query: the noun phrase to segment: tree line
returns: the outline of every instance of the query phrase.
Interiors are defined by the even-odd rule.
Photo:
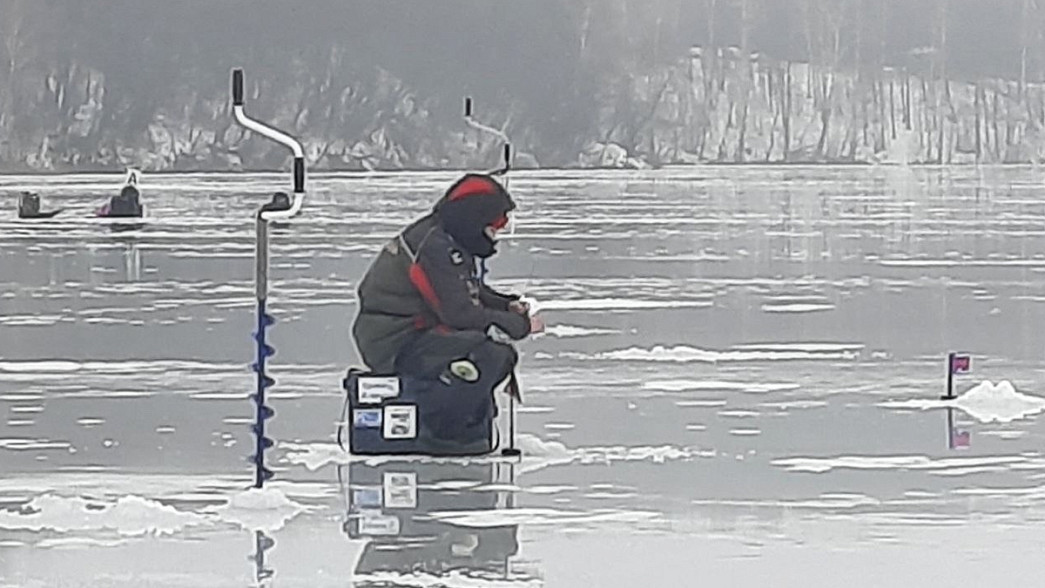
[[[112,165],[163,145],[168,167],[224,165],[232,155],[278,161],[268,147],[245,145],[227,115],[229,68],[246,67],[253,108],[309,138],[314,158],[353,168],[372,159],[377,166],[430,167],[459,164],[472,138],[460,125],[462,97],[474,96],[482,119],[511,131],[519,146],[545,165],[569,165],[592,144],[615,144],[654,163],[695,155],[699,159],[731,161],[851,158],[861,144],[880,151],[905,131],[916,132],[926,160],[946,161],[956,152],[975,150],[977,158],[1005,160],[1004,147],[1043,127],[1041,84],[1045,78],[1045,0],[924,0],[538,0],[508,3],[475,0],[352,2],[321,0],[291,5],[271,0],[176,2],[6,0],[0,4],[0,163],[9,169],[24,164],[71,168]]]

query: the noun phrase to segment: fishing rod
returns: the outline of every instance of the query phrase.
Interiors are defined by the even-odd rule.
[[[277,193],[271,202],[261,207],[256,214],[255,272],[256,318],[256,331],[252,334],[256,344],[255,361],[250,367],[256,374],[256,392],[249,396],[255,406],[255,422],[250,426],[255,438],[255,453],[247,459],[255,466],[254,488],[262,488],[265,481],[273,477],[273,472],[264,466],[264,451],[272,447],[274,442],[265,436],[265,422],[274,417],[275,411],[265,404],[265,391],[277,382],[266,374],[266,361],[275,354],[275,349],[267,343],[267,330],[275,324],[275,318],[267,312],[269,257],[269,222],[293,218],[301,210],[305,195],[305,168],[304,151],[300,143],[295,138],[266,124],[248,117],[244,109],[243,74],[242,68],[232,69],[232,82],[233,114],[236,122],[247,129],[289,148],[293,154],[293,200],[287,204],[285,194]]]
[[[508,172],[512,169],[513,155],[510,138],[502,131],[479,122],[474,118],[473,101],[471,97],[466,97],[464,105],[464,117],[467,124],[478,131],[492,135],[503,141],[502,166],[486,173],[492,176],[503,176],[503,183],[506,191],[509,186]],[[516,417],[515,402],[517,398],[521,403],[521,393],[514,368],[508,376],[507,390],[509,398],[509,447],[502,450],[502,455],[508,457],[521,456],[521,451],[515,446],[515,423]],[[485,284],[486,270],[485,259],[480,259],[479,278],[481,284]],[[514,235],[514,222],[511,231]]]

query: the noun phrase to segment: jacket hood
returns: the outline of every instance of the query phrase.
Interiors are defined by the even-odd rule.
[[[484,258],[496,254],[496,242],[488,236],[486,228],[490,226],[503,227],[509,212],[515,209],[515,204],[506,189],[490,176],[485,174],[467,174],[452,185],[434,207],[434,211],[443,229],[463,248],[473,255]]]

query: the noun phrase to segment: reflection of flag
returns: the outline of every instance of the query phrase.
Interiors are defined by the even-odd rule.
[[[971,360],[969,355],[951,355],[951,374],[969,373],[971,366]]]
[[[970,446],[970,433],[967,431],[961,431],[957,429],[952,429],[951,434],[951,448],[968,447]]]

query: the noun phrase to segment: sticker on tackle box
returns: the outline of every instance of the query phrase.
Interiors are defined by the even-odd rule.
[[[383,422],[383,437],[386,439],[414,439],[417,435],[417,407],[414,405],[389,405],[384,407]]]
[[[382,422],[382,411],[379,409],[355,409],[352,411],[353,417],[353,428],[371,428],[376,429],[381,428]]]
[[[397,377],[392,376],[390,377],[360,377],[357,382],[357,397],[360,404],[379,404],[386,399],[398,397],[400,393],[400,383]]]

